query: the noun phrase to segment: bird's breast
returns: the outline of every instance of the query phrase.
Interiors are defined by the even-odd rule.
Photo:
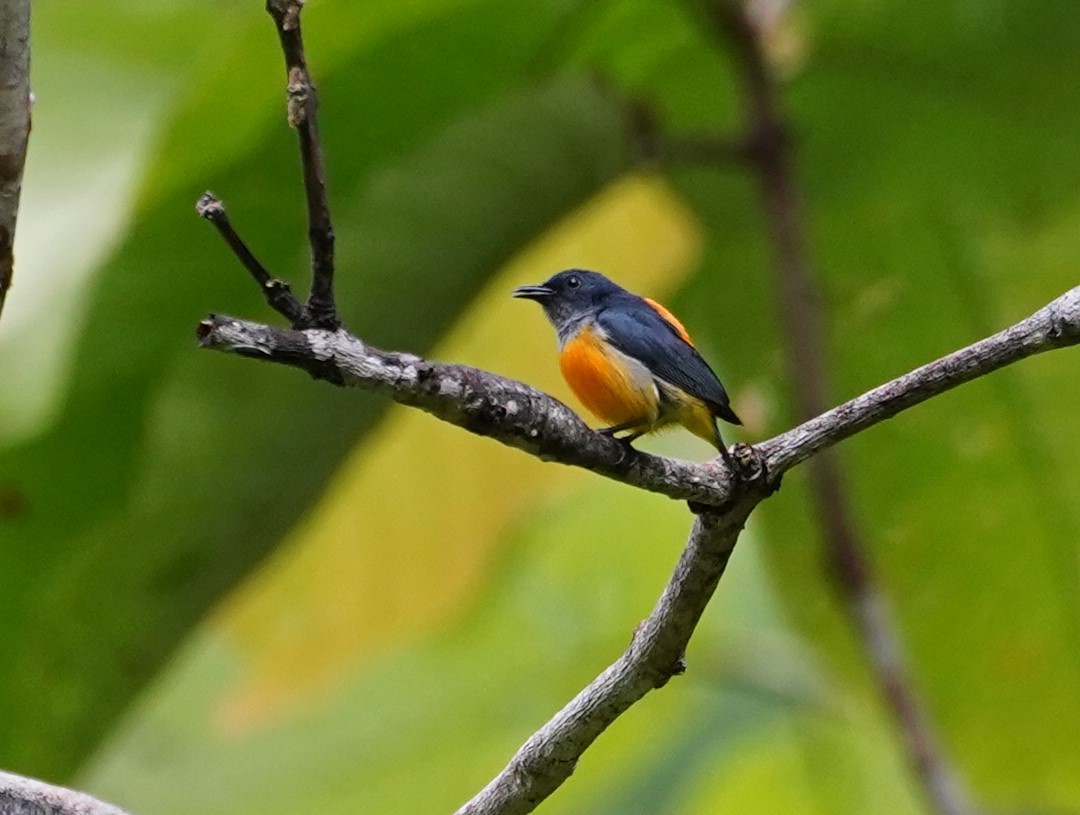
[[[613,425],[631,422],[654,423],[659,414],[659,394],[651,373],[644,364],[621,352],[607,342],[600,328],[594,324],[586,324],[563,343],[560,356],[560,369],[567,383],[586,408],[600,419]]]

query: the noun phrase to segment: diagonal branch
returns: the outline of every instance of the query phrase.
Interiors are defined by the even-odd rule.
[[[209,191],[202,195],[196,205],[196,213],[214,226],[237,258],[259,285],[269,306],[287,318],[293,326],[297,325],[305,316],[304,306],[292,295],[290,287],[285,281],[272,277],[233,228],[223,203]]]
[[[700,515],[681,559],[652,615],[637,630],[627,651],[519,748],[512,761],[482,790],[455,815],[520,815],[531,811],[574,771],[577,760],[603,730],[641,696],[684,669],[679,660],[700,615],[716,587],[747,516],[769,493],[757,491],[738,495],[721,510]],[[799,462],[799,444],[817,445],[806,458],[838,441],[959,384],[1035,353],[1080,343],[1080,290],[1079,286],[1015,326],[921,368],[757,447],[776,486],[782,473]],[[872,642],[878,660],[896,662],[891,639]],[[880,615],[884,609],[870,601],[865,614]],[[894,704],[907,703],[908,698],[901,690]],[[886,630],[881,620],[866,633]],[[1004,350],[1009,347],[1023,349],[1012,354]],[[810,433],[800,432],[808,425],[814,425]],[[935,793],[948,794],[953,790],[937,789]]]
[[[614,720],[648,692],[663,686],[671,677],[685,672],[685,650],[702,614],[717,587],[747,517],[763,496],[756,494],[739,499],[722,513],[710,512],[698,516],[676,568],[650,616],[637,627],[626,651],[520,747],[505,768],[481,791],[457,811],[456,815],[522,815],[531,811],[571,775],[580,756]]]
[[[34,779],[0,771],[0,814],[9,815],[127,815],[124,811],[110,804],[101,801],[87,794]]]
[[[284,56],[287,72],[287,116],[289,125],[297,131],[301,154],[312,260],[312,283],[310,296],[307,303],[308,325],[334,330],[340,323],[336,310],[333,288],[334,262],[334,235],[329,208],[324,167],[317,120],[317,95],[308,70],[299,19],[305,0],[267,0],[266,7],[276,26]]]
[[[772,477],[778,477],[791,468],[843,440],[896,415],[900,412],[957,386],[1025,358],[1045,351],[1080,344],[1080,286],[1072,289],[1018,323],[989,337],[916,369],[832,409],[786,432],[756,446],[766,461]]]
[[[10,0],[0,4],[0,313],[13,279],[13,248],[24,167],[30,130],[30,113],[31,99],[29,81],[30,43],[30,0]]]

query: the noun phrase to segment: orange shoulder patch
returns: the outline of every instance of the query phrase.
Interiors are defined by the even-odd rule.
[[[666,308],[655,300],[648,298],[643,298],[645,302],[659,314],[668,324],[672,326],[685,342],[690,345],[695,346],[687,331],[680,321]]]

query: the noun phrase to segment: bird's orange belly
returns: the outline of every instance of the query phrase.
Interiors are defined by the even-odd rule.
[[[601,420],[612,425],[638,423],[643,427],[650,427],[657,421],[659,414],[659,398],[651,375],[645,367],[604,343],[593,326],[587,326],[564,345],[560,357],[560,369],[569,386],[587,409]]]

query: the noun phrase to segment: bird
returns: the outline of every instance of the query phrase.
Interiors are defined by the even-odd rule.
[[[511,295],[538,302],[558,333],[559,363],[562,376],[583,405],[608,426],[598,431],[629,444],[641,436],[676,423],[715,446],[728,463],[730,458],[716,422],[718,418],[735,425],[743,424],[730,405],[729,396],[714,371],[699,353],[685,327],[669,310],[656,301],[632,293],[598,272],[582,269],[568,269],[555,274],[542,284],[518,286]]]

